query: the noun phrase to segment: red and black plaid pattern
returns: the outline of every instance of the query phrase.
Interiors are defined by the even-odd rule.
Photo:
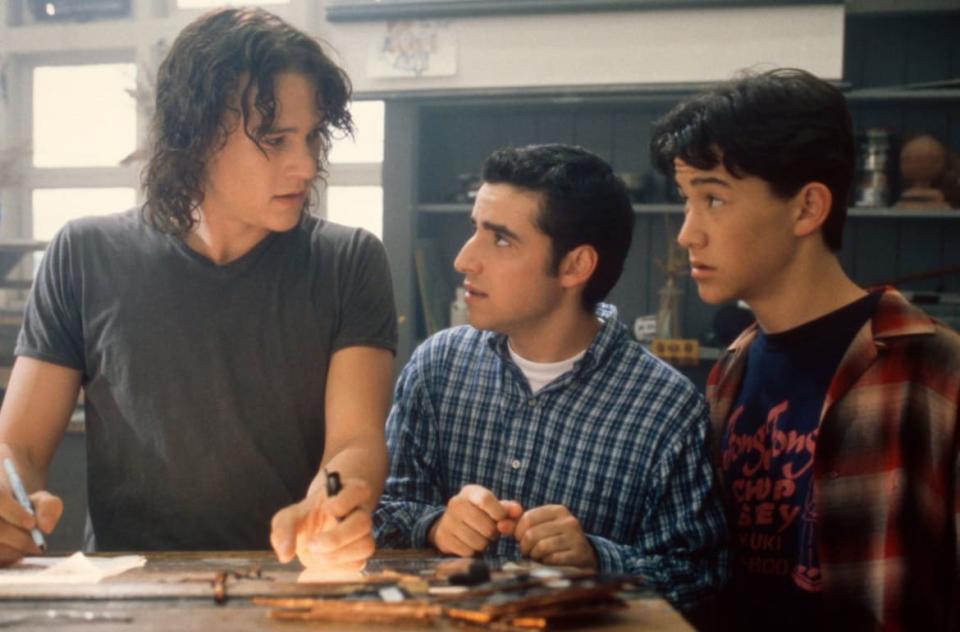
[[[836,612],[835,623],[852,623],[857,629],[902,630],[960,630],[960,458],[960,335],[912,305],[893,288],[885,288],[874,315],[855,336],[831,381],[821,414],[814,473],[818,551],[827,606]],[[758,331],[753,324],[731,345],[709,375],[707,389],[713,428],[715,463],[719,463],[719,440],[740,386],[748,350]]]

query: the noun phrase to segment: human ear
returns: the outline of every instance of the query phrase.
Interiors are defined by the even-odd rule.
[[[794,234],[801,237],[811,234],[820,229],[830,213],[832,204],[832,193],[827,186],[819,182],[812,182],[804,185],[794,197],[795,211]]]
[[[592,245],[583,244],[574,248],[565,255],[559,268],[559,275],[563,286],[568,288],[586,284],[597,267],[598,259],[598,253]]]

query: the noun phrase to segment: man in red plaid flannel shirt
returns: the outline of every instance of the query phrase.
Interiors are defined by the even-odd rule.
[[[685,219],[677,240],[689,251],[690,271],[702,299],[713,304],[739,299],[749,306],[757,320],[730,345],[707,379],[715,457],[724,490],[734,550],[732,579],[722,599],[723,620],[731,629],[798,630],[824,629],[960,630],[958,461],[960,392],[960,335],[907,302],[893,287],[865,291],[848,278],[837,259],[855,161],[852,126],[844,98],[836,88],[804,71],[782,69],[737,78],[680,104],[654,126],[652,154],[662,171],[673,175],[685,203]]]

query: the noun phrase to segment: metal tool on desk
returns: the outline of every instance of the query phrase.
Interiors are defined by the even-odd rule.
[[[489,582],[491,578],[490,568],[481,560],[471,560],[470,564],[465,572],[451,574],[448,579],[451,585],[472,586]]]
[[[11,627],[25,623],[35,623],[49,621],[84,623],[91,622],[104,622],[127,623],[134,621],[133,616],[116,613],[75,610],[62,610],[48,609],[35,612],[22,613],[16,615],[0,617],[0,627]]]

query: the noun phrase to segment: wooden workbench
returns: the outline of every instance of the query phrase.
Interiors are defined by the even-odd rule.
[[[91,585],[0,585],[0,630],[78,630],[86,632],[179,631],[221,631],[285,630],[292,632],[303,630],[389,630],[396,632],[433,630],[485,630],[441,620],[430,628],[414,624],[385,625],[276,621],[268,618],[268,608],[252,604],[253,597],[300,596],[318,596],[337,593],[336,585],[296,584],[301,567],[295,563],[280,565],[269,552],[148,553],[146,566]],[[610,619],[581,628],[615,631],[668,630],[691,630],[684,619],[661,598],[650,595],[631,599],[629,608]],[[84,622],[41,618],[47,610],[114,615],[121,620]],[[385,566],[424,556],[422,552],[384,552],[377,553],[376,564]],[[227,571],[226,604],[215,604],[212,580],[219,571]],[[260,569],[260,577],[245,577],[256,569]],[[32,618],[17,621],[24,614]]]

